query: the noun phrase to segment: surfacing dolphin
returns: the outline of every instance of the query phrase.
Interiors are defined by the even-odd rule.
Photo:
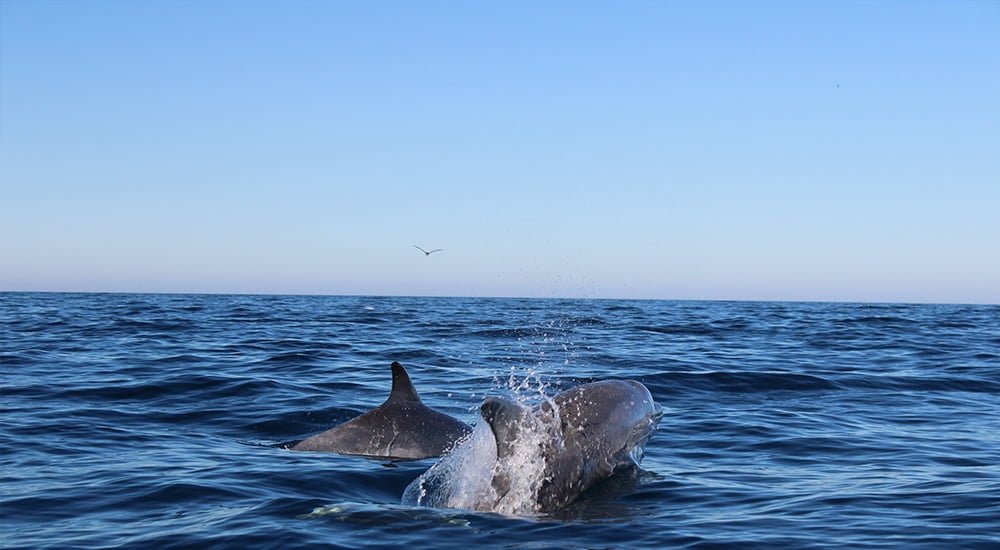
[[[473,436],[406,488],[403,504],[470,509],[516,515],[547,513],[573,502],[585,491],[619,470],[639,465],[645,444],[652,434],[662,413],[646,387],[636,380],[595,382],[575,387],[533,407],[498,397],[486,398],[480,409],[483,421],[478,424]]]
[[[304,451],[327,451],[345,454],[398,459],[417,459],[440,456],[472,430],[470,426],[450,416],[432,409],[422,403],[405,369],[396,361],[392,365],[392,389],[386,401],[378,407],[333,428],[304,440],[294,446],[291,450]]]

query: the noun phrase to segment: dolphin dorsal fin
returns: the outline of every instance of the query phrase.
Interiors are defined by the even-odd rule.
[[[511,400],[497,397],[489,397],[483,403],[480,408],[482,419],[488,423],[493,433],[497,448],[497,455],[499,460],[505,459],[514,452],[514,448],[523,430],[531,427],[531,412],[527,407]]]
[[[414,402],[419,403],[421,402],[418,394],[410,379],[408,374],[401,364],[397,362],[391,363],[392,375],[392,386],[391,391],[386,403],[395,402]]]

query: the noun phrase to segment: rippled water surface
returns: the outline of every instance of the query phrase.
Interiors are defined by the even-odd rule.
[[[987,306],[406,298],[0,293],[0,546],[7,548],[374,547],[461,548],[492,547],[999,548],[1000,540],[1000,306]],[[389,390],[389,362],[405,363],[425,403],[472,423],[484,395],[559,389],[598,379],[633,378],[645,384],[666,413],[647,448],[642,471],[608,481],[565,510],[542,517],[517,517],[400,505],[403,489],[435,461],[390,462],[330,454],[293,452],[285,447],[382,403]]]

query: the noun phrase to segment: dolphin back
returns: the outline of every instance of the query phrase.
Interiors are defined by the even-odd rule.
[[[308,438],[295,445],[291,450],[304,451],[322,451],[379,458],[408,459],[419,459],[440,456],[452,448],[461,439],[472,431],[470,426],[448,415],[430,408],[422,403],[405,369],[397,361],[391,364],[392,376],[392,388],[389,396],[383,404],[370,411],[326,431]]]

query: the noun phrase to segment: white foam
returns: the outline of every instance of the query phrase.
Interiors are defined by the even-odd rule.
[[[511,515],[531,515],[537,513],[537,493],[544,480],[545,470],[544,444],[550,450],[561,445],[558,413],[547,391],[549,387],[534,368],[526,367],[512,367],[506,379],[495,378],[496,386],[505,388],[515,402],[530,408],[544,400],[553,405],[553,413],[541,419],[532,414],[526,415],[524,425],[519,427],[517,440],[512,443],[509,456],[503,461],[497,461],[497,446],[490,426],[481,418],[470,436],[407,487],[401,500],[404,505],[475,510]]]
[[[408,505],[447,508],[478,509],[475,504],[490,497],[493,466],[496,462],[496,446],[491,430],[485,422],[480,422],[474,429],[471,435],[450,453],[443,457],[427,471],[409,485],[404,492],[401,504]]]
[[[525,415],[525,425],[519,427],[517,439],[511,443],[508,456],[502,461],[497,461],[497,446],[490,426],[482,420],[477,424],[471,435],[452,452],[444,457],[407,487],[402,498],[403,505],[466,509],[512,515],[532,515],[538,511],[537,492],[545,477],[545,445],[550,451],[554,442],[562,443],[557,434],[558,418],[554,423],[549,419],[543,422],[533,415]]]
[[[504,481],[499,487],[508,489],[501,495],[496,492],[497,487],[492,487],[494,495],[492,502],[484,503],[477,509],[508,515],[530,515],[538,512],[538,504],[537,493],[544,480],[545,472],[545,444],[550,446],[555,434],[548,423],[542,423],[533,415],[527,415],[525,424],[520,426],[517,439],[512,443],[509,456],[503,461],[497,461],[493,468],[493,478]]]

